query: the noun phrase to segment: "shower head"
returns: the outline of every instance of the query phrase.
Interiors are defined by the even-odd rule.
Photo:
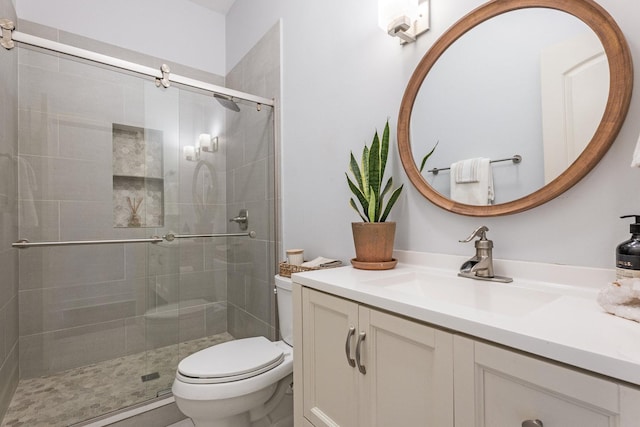
[[[216,100],[224,107],[228,109],[239,113],[240,109],[236,102],[234,102],[232,97],[225,95],[214,93],[213,95]]]

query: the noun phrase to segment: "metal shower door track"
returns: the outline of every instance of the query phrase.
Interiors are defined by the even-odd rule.
[[[227,96],[235,99],[239,99],[263,105],[274,106],[274,100],[208,83],[198,80],[168,72],[168,67],[164,64],[159,70],[150,67],[102,54],[31,35],[14,30],[14,24],[9,20],[0,18],[0,25],[2,29],[2,46],[9,50],[14,47],[14,41],[87,60],[149,76],[154,78],[164,86],[168,86],[167,81]]]

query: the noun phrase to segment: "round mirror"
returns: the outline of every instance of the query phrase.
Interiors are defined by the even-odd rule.
[[[628,110],[632,88],[632,64],[627,44],[620,30],[606,11],[590,0],[559,2],[552,0],[500,0],[487,3],[460,20],[437,41],[422,59],[409,82],[402,102],[398,122],[398,144],[402,163],[411,181],[422,194],[438,206],[456,213],[477,216],[505,215],[530,209],[556,197],[579,181],[603,156],[616,137]],[[489,173],[492,177],[490,191],[493,197],[478,203],[464,197],[470,186],[457,184],[481,163],[471,162],[481,158],[490,162]]]

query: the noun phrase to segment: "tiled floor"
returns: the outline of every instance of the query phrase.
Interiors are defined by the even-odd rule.
[[[66,426],[136,404],[156,397],[157,392],[171,387],[178,361],[192,353],[215,344],[234,339],[230,334],[224,333],[154,350],[123,357],[43,377],[21,380],[1,427],[36,427]],[[142,383],[141,375],[158,371],[159,378]]]

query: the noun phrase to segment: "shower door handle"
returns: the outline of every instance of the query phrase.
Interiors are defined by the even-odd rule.
[[[238,216],[229,219],[229,222],[236,222],[239,226],[241,230],[247,230],[248,228],[248,210],[246,209],[241,209],[238,215]]]

